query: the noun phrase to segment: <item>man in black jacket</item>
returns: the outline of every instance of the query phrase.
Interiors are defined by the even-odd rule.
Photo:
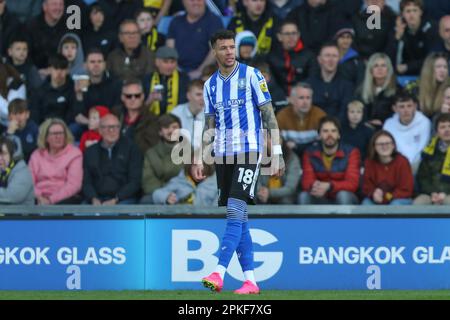
[[[140,192],[143,162],[142,154],[134,143],[126,138],[120,136],[120,124],[118,119],[114,114],[109,114],[101,118],[99,132],[102,137],[101,141],[87,148],[84,155],[83,164],[83,169],[84,173],[82,190],[86,201],[91,204],[98,205],[133,204],[137,201]]]
[[[18,32],[21,27],[21,25],[17,17],[9,12],[7,9],[5,0],[0,1],[0,54],[5,56],[12,37]]]
[[[294,22],[286,20],[281,25],[277,37],[280,43],[276,46],[268,57],[268,61],[272,73],[276,81],[283,89],[285,96],[289,96],[291,87],[296,83],[304,80],[310,76],[316,64],[315,61],[315,57],[313,52],[304,48],[304,44],[300,38],[300,33],[297,26]]]
[[[384,0],[365,0],[365,5],[363,9],[352,16],[351,20],[355,34],[355,46],[360,55],[366,60],[374,53],[379,52],[385,52],[388,44],[389,36],[393,31],[395,27],[395,23],[396,15],[390,7],[386,5]],[[372,5],[377,5],[381,9],[380,16],[380,28],[369,29],[367,24],[373,13],[367,13],[367,8]]]
[[[345,79],[342,75],[338,73],[339,51],[337,45],[331,42],[323,45],[318,56],[318,60],[320,67],[320,72],[315,74],[307,80],[313,89],[313,104],[319,107],[329,115],[336,117],[342,122],[346,119],[346,108],[353,94],[354,89],[352,83]]]
[[[27,27],[27,34],[29,35],[31,43],[30,57],[32,57],[34,64],[40,69],[45,69],[48,65],[48,59],[52,54],[56,53],[60,40],[64,34],[68,31],[66,27],[66,22],[63,18],[64,12],[64,0],[44,0],[42,7],[44,12],[31,20]]]
[[[327,41],[331,40],[331,39],[337,30],[337,24],[342,19],[339,15],[340,12],[336,8],[329,0],[307,0],[300,6],[292,10],[289,14],[287,19],[295,21],[302,35],[302,40],[304,43],[305,47],[317,54],[322,44]]]
[[[60,54],[57,54],[49,58],[50,64],[50,75],[38,90],[37,89],[31,98],[31,105],[30,109],[31,113],[31,117],[37,124],[41,124],[46,119],[50,117],[56,117],[65,121],[68,125],[74,122],[75,117],[77,113],[75,102],[74,84],[72,80],[68,75],[69,71],[68,66],[68,62],[66,58]]]
[[[422,0],[402,0],[400,4],[401,16],[397,18],[395,32],[391,33],[387,50],[398,74],[403,75],[408,75],[419,76],[423,62],[427,55],[432,49],[433,45],[438,41],[438,30],[434,21],[424,19],[423,14],[423,4]]]

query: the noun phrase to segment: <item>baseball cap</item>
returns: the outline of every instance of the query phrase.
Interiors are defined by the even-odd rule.
[[[163,46],[159,48],[158,48],[156,52],[156,58],[165,59],[173,59],[178,60],[178,54],[176,50],[176,49],[167,46]]]

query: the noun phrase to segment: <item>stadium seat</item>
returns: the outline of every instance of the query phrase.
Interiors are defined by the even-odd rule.
[[[416,76],[398,76],[397,79],[398,84],[402,87],[405,87],[408,83],[413,82],[419,78]]]
[[[225,16],[221,17],[221,18],[224,28],[228,28],[227,27],[230,22],[232,18],[233,17],[226,16]]]
[[[164,35],[166,35],[168,34],[169,26],[173,18],[173,16],[166,16],[162,17],[157,27],[158,32]]]

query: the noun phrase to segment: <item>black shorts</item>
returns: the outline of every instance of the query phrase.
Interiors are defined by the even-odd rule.
[[[256,152],[250,152],[237,155],[218,158],[217,156],[215,159],[215,164],[219,197],[218,206],[226,206],[229,197],[235,198],[244,201],[248,204],[254,204],[254,195],[256,191],[256,186],[259,173],[261,159],[260,158],[260,154]]]

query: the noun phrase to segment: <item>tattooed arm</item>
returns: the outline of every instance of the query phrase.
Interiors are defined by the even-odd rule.
[[[267,145],[275,146],[277,145],[279,146],[281,142],[280,137],[280,133],[275,115],[273,109],[271,102],[270,102],[263,105],[259,108],[261,112],[262,120],[263,124],[263,128],[268,131],[268,137],[270,136],[271,140],[271,144],[268,141]],[[285,164],[284,163],[284,159],[282,154],[276,155],[272,155],[272,165],[275,165],[273,173],[277,176],[282,176],[284,173]]]
[[[203,172],[203,157],[206,151],[208,151],[212,143],[214,138],[215,120],[215,114],[205,114],[205,123],[202,136],[202,145],[201,154],[195,156],[195,161],[193,165],[193,177],[195,181],[200,181],[206,178]]]

